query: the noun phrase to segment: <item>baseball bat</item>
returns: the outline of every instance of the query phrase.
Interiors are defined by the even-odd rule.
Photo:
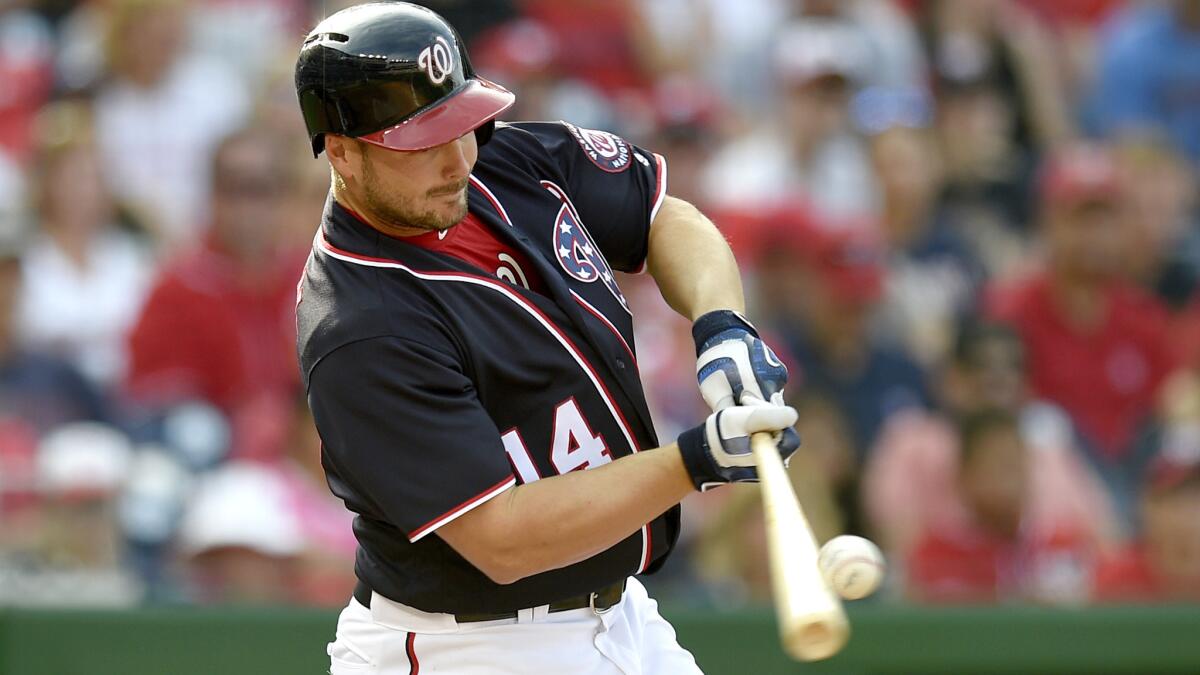
[[[809,661],[824,659],[836,654],[845,644],[849,636],[849,624],[839,597],[827,584],[818,566],[818,546],[789,479],[772,437],[769,433],[754,433],[751,444],[760,480],[773,595],[781,641],[786,653],[796,660]]]

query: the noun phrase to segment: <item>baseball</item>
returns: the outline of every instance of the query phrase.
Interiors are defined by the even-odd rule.
[[[873,542],[861,537],[849,535],[842,535],[832,539],[822,546],[819,553],[818,562],[819,567],[828,584],[843,598],[853,600],[864,598],[874,592],[882,582],[885,570],[884,559],[880,550]]]

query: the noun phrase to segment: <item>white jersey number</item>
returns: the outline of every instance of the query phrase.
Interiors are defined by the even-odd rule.
[[[552,433],[550,461],[558,474],[564,474],[574,470],[592,468],[611,462],[611,455],[602,437],[592,432],[573,397],[556,406]],[[513,428],[503,434],[501,440],[512,465],[522,484],[532,483],[542,477],[517,429]]]
[[[611,462],[611,455],[602,438],[592,432],[573,397],[560,404],[555,411],[551,450],[551,462],[560,476],[573,470],[591,468]]]
[[[534,463],[517,429],[513,428],[502,435],[501,439],[510,461],[522,484],[527,484],[539,480],[541,476]]]

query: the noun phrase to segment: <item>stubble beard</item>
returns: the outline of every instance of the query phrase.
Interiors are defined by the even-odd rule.
[[[404,229],[412,228],[430,231],[446,230],[461,221],[467,214],[468,208],[465,189],[467,180],[462,180],[460,198],[451,209],[441,210],[430,208],[421,209],[416,204],[416,199],[388,193],[380,184],[369,160],[364,157],[362,182],[365,203],[375,219],[381,224],[391,228]],[[428,199],[439,199],[445,196],[446,192],[436,193],[437,188],[424,196]]]

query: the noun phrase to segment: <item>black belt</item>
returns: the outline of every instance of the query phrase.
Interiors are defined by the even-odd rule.
[[[552,613],[587,608],[591,608],[598,612],[608,610],[619,602],[625,589],[626,581],[622,580],[595,592],[572,597],[550,603],[548,611]],[[517,619],[518,613],[514,610],[506,612],[454,614],[457,623],[480,622],[507,619]],[[362,605],[369,608],[371,603],[372,590],[360,579],[354,588],[353,597]]]

